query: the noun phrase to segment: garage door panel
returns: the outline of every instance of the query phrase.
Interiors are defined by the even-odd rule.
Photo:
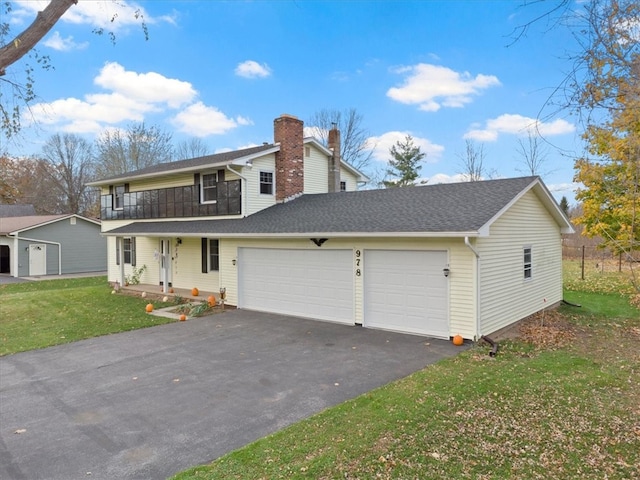
[[[365,326],[442,337],[449,337],[448,318],[448,283],[442,272],[447,263],[447,253],[442,251],[398,251],[366,250],[364,267]]]
[[[350,324],[354,324],[352,261],[352,250],[296,250],[274,249],[239,248],[239,307],[320,319]]]

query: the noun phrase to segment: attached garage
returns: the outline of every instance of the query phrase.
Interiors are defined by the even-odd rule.
[[[243,308],[306,317],[347,324],[354,324],[354,285],[352,269],[352,250],[317,250],[250,248],[238,248],[238,307]]]
[[[449,337],[448,304],[448,282],[442,270],[448,265],[447,252],[440,251],[364,250],[364,326],[368,327],[447,338]]]

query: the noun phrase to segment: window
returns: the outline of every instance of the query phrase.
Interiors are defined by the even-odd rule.
[[[220,262],[219,261],[219,239],[213,239],[201,238],[201,273],[208,273],[212,271],[219,271]]]
[[[213,173],[214,174],[203,174],[201,182],[201,193],[202,203],[211,203],[217,201],[217,174]]]
[[[124,195],[126,191],[125,186],[126,185],[116,185],[114,188],[114,209],[118,209],[119,210],[124,208]]]
[[[345,192],[346,190],[346,181],[340,181],[340,192]]]
[[[120,265],[120,240],[122,240],[123,256],[124,260],[124,264],[136,265],[136,251],[135,237],[126,237],[121,239],[116,237],[116,264]]]
[[[530,247],[524,247],[524,279],[531,279],[532,277],[532,248]]]
[[[215,239],[209,239],[209,271],[219,271],[219,240]]]
[[[260,183],[260,194],[273,195],[273,172],[267,172],[261,171],[259,179]]]

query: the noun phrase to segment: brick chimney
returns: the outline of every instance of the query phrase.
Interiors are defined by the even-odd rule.
[[[280,150],[275,154],[276,177],[275,181],[276,191],[276,201],[281,202],[285,201],[290,198],[302,194],[304,189],[304,154],[303,131],[303,122],[293,115],[284,114],[274,120],[274,142],[280,143]]]
[[[333,153],[329,159],[328,172],[328,192],[340,192],[340,155],[341,147],[340,132],[334,122],[331,129],[328,133],[328,147]]]

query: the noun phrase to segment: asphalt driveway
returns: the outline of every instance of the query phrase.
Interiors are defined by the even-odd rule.
[[[409,374],[444,357],[457,354],[460,350],[446,341],[262,313],[236,310],[216,315],[29,352],[0,357],[0,479],[163,479],[190,466],[204,463],[317,412]]]

